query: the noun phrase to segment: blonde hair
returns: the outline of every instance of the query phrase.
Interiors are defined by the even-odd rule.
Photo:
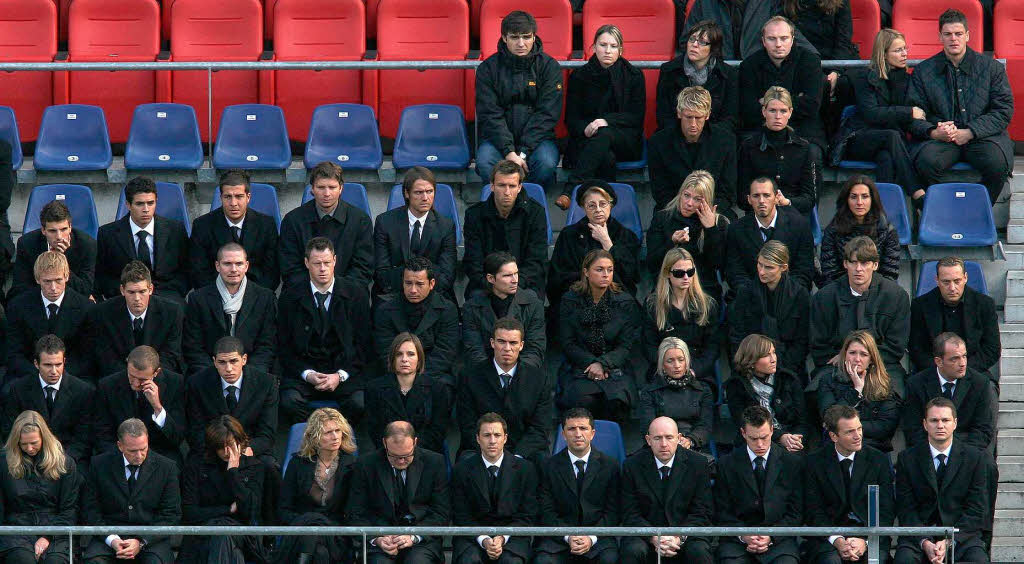
[[[45,251],[36,258],[33,269],[34,277],[38,280],[45,274],[54,270],[65,278],[70,278],[70,270],[68,262],[64,254],[54,251]]]
[[[68,473],[68,462],[62,445],[49,428],[44,418],[37,411],[25,410],[15,420],[10,431],[5,448],[8,470],[12,477],[16,479],[23,479],[29,470],[30,464],[20,445],[21,436],[26,433],[38,432],[41,440],[41,445],[36,466],[40,468],[44,477],[49,480],[56,481],[63,475]]]
[[[687,110],[700,113],[706,117],[710,115],[712,110],[712,99],[710,93],[702,86],[689,86],[681,90],[677,96],[676,112],[681,112]]]
[[[330,422],[337,422],[342,434],[341,443],[341,451],[351,454],[356,451],[356,445],[353,430],[349,422],[338,410],[331,408],[318,408],[309,416],[297,454],[297,455],[310,460],[317,455],[320,440],[325,425]]]
[[[713,176],[708,171],[699,169],[693,171],[683,180],[677,193],[668,203],[663,209],[667,210],[678,209],[680,200],[682,196],[683,191],[688,188],[695,191],[706,200],[709,206],[714,206],[715,188],[716,184]],[[705,231],[702,229],[697,242],[698,249],[703,250]],[[716,212],[715,217],[716,223],[724,217]]]
[[[780,267],[789,265],[790,259],[790,254],[787,246],[780,241],[772,239],[764,243],[757,255],[757,259],[761,259],[766,262]]]
[[[882,28],[876,35],[873,44],[869,67],[873,71],[877,72],[878,76],[884,80],[888,79],[889,66],[887,60],[887,51],[896,39],[900,39],[906,42],[905,36],[899,31],[889,28]]]
[[[595,33],[593,43],[592,45],[596,45],[598,39],[601,35],[606,33],[612,35],[618,44],[619,53],[621,58],[624,52],[624,42],[622,32],[618,26],[610,24],[606,24],[599,27]]]
[[[863,392],[863,397],[870,401],[885,401],[891,397],[892,389],[890,379],[874,338],[867,330],[854,330],[847,336],[839,353],[839,366],[844,366],[847,352],[850,346],[855,343],[859,344],[867,350],[870,364],[865,373],[865,380]],[[836,373],[839,381],[850,382],[849,376],[844,369],[837,369]]]
[[[656,373],[660,376],[664,376],[664,371],[663,367],[665,356],[670,350],[679,349],[682,353],[688,369],[691,364],[691,355],[687,345],[681,338],[669,336],[663,339],[658,348],[657,357],[657,368]]]
[[[671,268],[678,260],[688,260],[694,265],[695,273],[691,280],[691,285],[684,298],[682,313],[684,320],[693,320],[698,326],[706,326],[710,321],[710,312],[716,301],[704,292],[699,279],[699,275],[696,271],[696,265],[691,254],[685,249],[678,247],[674,247],[665,254],[656,284],[655,291],[652,296],[656,325],[659,330],[664,330],[668,322],[668,313],[672,305],[672,291],[669,279]]]
[[[791,94],[786,88],[779,86],[771,86],[766,91],[759,101],[762,109],[766,108],[770,102],[776,100],[782,102],[791,110],[793,109],[793,103]]]

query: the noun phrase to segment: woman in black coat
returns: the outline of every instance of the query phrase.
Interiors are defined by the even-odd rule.
[[[261,513],[261,500],[265,475],[263,466],[256,458],[243,455],[249,444],[249,439],[239,421],[229,415],[223,415],[210,422],[205,429],[205,454],[190,457],[182,477],[182,498],[183,524],[210,526],[247,526],[255,524]],[[248,562],[268,562],[268,555],[260,538],[255,536],[186,536],[176,561],[180,564],[244,564]]]
[[[438,453],[443,453],[445,435],[452,408],[452,399],[448,387],[433,379],[425,371],[425,357],[419,337],[411,333],[401,332],[393,339],[388,352],[388,373],[369,383],[365,392],[365,402],[369,435],[374,444],[379,444],[383,440],[386,426],[393,421],[406,421],[412,424],[416,432],[419,446]]]
[[[289,463],[284,477],[280,499],[279,516],[282,522],[292,526],[340,526],[346,522],[345,509],[348,497],[351,467],[356,458],[356,446],[352,427],[340,412],[331,408],[319,408],[310,415],[298,450]],[[274,564],[318,564],[351,563],[353,555],[352,545],[347,537],[320,535],[304,536],[284,536],[275,551],[273,560]]]
[[[566,158],[571,165],[570,181],[556,203],[563,209],[568,209],[571,186],[583,180],[596,177],[611,180],[616,178],[616,161],[631,161],[641,158],[643,146],[643,134],[646,98],[644,76],[622,56],[624,46],[621,31],[615,25],[603,25],[596,31],[592,48],[594,53],[584,66],[574,70],[569,76],[565,115],[569,136]]]
[[[658,347],[656,368],[654,378],[640,393],[640,403],[641,421],[650,421],[657,417],[664,416],[670,417],[676,421],[681,435],[680,445],[686,448],[705,453],[709,450],[714,414],[714,402],[712,388],[696,377],[691,365],[690,351],[684,341],[675,337],[666,337]]]
[[[791,452],[803,452],[808,443],[808,427],[804,402],[803,385],[795,375],[784,368],[778,367],[774,342],[768,337],[756,333],[746,337],[741,343],[734,358],[736,371],[725,387],[730,414],[736,429],[742,428],[742,413],[748,406],[759,405],[766,408],[772,413],[773,432],[772,441]],[[743,439],[737,431],[736,445],[744,445]]]
[[[685,88],[691,86],[702,86],[710,92],[712,100],[712,109],[708,122],[722,125],[733,131],[738,123],[739,102],[737,69],[727,64],[722,54],[723,42],[723,33],[719,24],[711,20],[704,20],[691,27],[684,35],[685,53],[663,64],[660,69],[657,86],[656,113],[658,130],[670,127],[678,121],[676,108],[678,94]]]
[[[563,410],[575,407],[587,407],[597,418],[624,421],[635,396],[633,350],[640,336],[640,317],[638,305],[633,297],[622,290],[620,285],[612,280],[616,262],[610,252],[598,249],[588,253],[582,263],[582,277],[563,297],[560,308],[559,335],[566,361],[561,370],[558,405]]]
[[[76,470],[74,459],[67,455],[41,415],[34,411],[24,411],[15,420],[5,446],[0,472],[0,523],[5,526],[70,526],[76,524],[81,479]],[[13,564],[60,564],[69,562],[68,537],[64,535],[0,535],[0,561]]]
[[[822,280],[818,287],[823,287],[827,283],[847,276],[844,261],[846,244],[855,237],[866,236],[874,242],[879,254],[878,273],[891,280],[897,280],[900,268],[901,250],[898,233],[893,225],[888,221],[875,183],[868,175],[856,174],[848,178],[836,201],[836,214],[823,233],[820,254]]]
[[[587,215],[574,224],[565,227],[557,238],[550,261],[546,292],[552,310],[556,312],[561,298],[571,286],[580,281],[580,265],[590,251],[601,249],[610,253],[615,263],[614,280],[630,295],[635,294],[639,273],[640,241],[636,234],[612,217],[612,211],[617,201],[615,191],[608,183],[601,180],[592,179],[581,184],[576,195],[577,203]]]

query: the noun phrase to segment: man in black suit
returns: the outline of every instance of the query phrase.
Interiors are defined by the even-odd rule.
[[[68,455],[75,459],[81,469],[88,461],[90,456],[92,415],[95,386],[65,371],[66,346],[61,339],[53,335],[45,335],[37,341],[35,348],[35,364],[38,375],[28,375],[14,381],[7,387],[3,404],[3,422],[0,432],[7,437],[17,416],[25,410],[34,410],[42,415]]]
[[[43,336],[49,334],[55,335],[65,342],[74,343],[81,337],[81,326],[92,303],[84,296],[66,287],[70,273],[66,255],[55,251],[45,251],[34,260],[34,276],[40,288],[39,293],[29,291],[17,296],[7,304],[6,352],[7,366],[6,380],[10,381],[16,378],[37,373],[34,364],[35,343]],[[83,374],[87,358],[68,357],[69,371],[76,374]]]
[[[957,562],[990,562],[981,533],[987,520],[990,505],[988,467],[993,464],[988,453],[973,447],[956,438],[957,409],[948,398],[938,397],[929,401],[925,408],[922,423],[928,439],[900,453],[896,467],[896,500],[900,525],[909,527],[928,526],[957,527],[956,542],[952,548],[942,537],[899,537],[894,564],[917,564],[943,562],[951,549]]]
[[[18,239],[16,256],[13,268],[13,283],[7,295],[8,300],[25,290],[38,289],[33,270],[34,262],[39,255],[48,250],[64,254],[68,261],[70,270],[68,286],[83,296],[90,296],[93,292],[95,264],[97,251],[96,242],[90,235],[72,227],[71,213],[62,201],[55,200],[44,205],[39,215],[41,228],[24,234]]]
[[[679,445],[681,435],[673,418],[659,417],[650,422],[645,439],[648,448],[642,449],[627,460],[623,468],[622,493],[622,520],[632,526],[653,527],[691,527],[710,526],[712,522],[713,504],[707,458]],[[660,553],[662,562],[709,564],[713,562],[710,544],[706,538],[668,535],[649,537],[626,537],[622,539],[622,562],[629,564],[644,564]]]
[[[249,176],[245,171],[234,169],[222,174],[219,181],[221,207],[199,217],[193,221],[190,242],[190,280],[193,288],[200,288],[213,283],[217,275],[215,264],[219,250],[227,243],[241,244],[250,258],[249,279],[264,287],[274,290],[279,285],[280,275],[278,264],[278,228],[274,219],[267,215],[248,208],[251,197]]]
[[[149,269],[140,261],[132,260],[123,267],[120,278],[119,297],[109,299],[91,308],[84,320],[79,353],[90,361],[87,373],[82,375],[94,382],[123,368],[125,359],[130,351],[141,345],[152,346],[160,355],[162,364],[165,368],[180,373],[182,369],[182,334],[183,312],[180,304],[153,294],[154,288]]]
[[[161,359],[156,350],[144,345],[135,348],[128,355],[125,369],[101,379],[97,387],[97,400],[94,429],[95,433],[95,450],[100,451],[111,450],[115,437],[115,430],[122,421],[131,418],[136,418],[144,422],[148,432],[150,446],[157,452],[180,465],[182,461],[180,446],[186,432],[186,417],[184,397],[184,383],[181,375],[161,368]]]
[[[968,367],[965,341],[955,333],[940,333],[933,341],[934,367],[923,370],[910,378],[906,387],[906,398],[903,405],[902,427],[908,446],[923,443],[926,435],[920,423],[924,418],[926,404],[933,398],[945,397],[953,403],[958,413],[957,436],[960,441],[979,449],[987,449],[994,436],[991,390],[988,379],[984,374]]]
[[[93,457],[88,475],[88,484],[83,490],[83,522],[95,526],[178,526],[182,516],[178,468],[174,462],[155,452],[150,452],[147,425],[137,418],[124,420],[117,428],[117,449]],[[126,560],[149,564],[170,564],[174,557],[169,537],[110,534],[92,537],[83,554],[85,562],[89,564],[110,564]]]
[[[540,481],[540,526],[573,526],[606,527],[618,526],[620,517],[620,470],[618,461],[592,447],[595,430],[593,415],[584,408],[572,408],[563,413],[561,431],[568,447],[544,461]],[[590,535],[577,535],[562,537],[536,537],[533,564],[618,564],[619,556],[615,538]]]
[[[772,444],[772,414],[759,404],[745,408],[742,418],[741,434],[746,444],[744,448],[737,448],[719,460],[716,481],[714,487],[715,525],[725,527],[795,527],[803,524],[804,494],[802,461],[800,457]],[[721,537],[718,549],[718,562],[722,564],[797,564],[799,560],[799,548],[795,537],[772,537],[765,535],[745,535],[738,537]]]
[[[533,459],[539,463],[550,450],[548,431],[551,426],[553,411],[551,392],[546,382],[546,376],[543,369],[519,362],[519,355],[523,348],[524,329],[520,322],[512,318],[501,318],[495,324],[491,344],[495,354],[485,362],[473,365],[463,372],[461,382],[457,389],[457,413],[461,435],[460,447],[463,452],[471,449],[478,429],[477,419],[485,413],[492,412],[500,414],[507,423],[507,449],[519,456]]]
[[[805,525],[813,527],[868,527],[868,485],[879,485],[878,526],[887,527],[892,526],[895,513],[891,467],[887,454],[863,444],[863,429],[857,410],[847,405],[838,404],[826,409],[823,419],[831,441],[809,455],[805,464],[806,499],[805,512]],[[866,560],[868,539],[833,535],[826,538],[814,537],[806,539],[805,549],[812,564],[842,564]],[[882,535],[879,542],[880,562],[889,562],[890,537]]]
[[[136,177],[129,181],[124,190],[128,211],[126,216],[100,227],[97,238],[96,283],[96,294],[109,298],[119,295],[120,274],[125,265],[132,260],[139,260],[151,270],[156,295],[181,302],[188,292],[189,244],[184,225],[179,221],[156,215],[157,189],[154,181],[147,177]]]
[[[477,421],[474,440],[478,446],[480,455],[467,456],[454,467],[452,478],[452,524],[458,526],[521,527],[536,525],[538,479],[533,465],[504,449],[508,436],[508,426],[502,416],[496,413],[484,413]],[[498,534],[493,536],[480,535],[475,538],[455,537],[453,541],[453,564],[480,564],[493,561],[499,564],[524,564],[530,559],[530,537]]]
[[[280,408],[291,422],[305,421],[313,410],[308,403],[315,400],[337,401],[345,417],[354,424],[362,417],[364,406],[363,389],[367,362],[372,350],[372,336],[366,325],[370,317],[368,304],[369,300],[365,286],[335,275],[337,258],[332,241],[325,237],[314,237],[305,244],[306,280],[304,284],[295,284],[282,294],[279,304],[278,329],[278,349],[282,373]]]
[[[436,212],[433,208],[437,183],[432,172],[424,167],[416,166],[406,171],[403,182],[403,194],[406,205],[380,214],[376,220],[373,233],[374,243],[374,278],[373,295],[398,294],[402,289],[403,265],[416,256],[428,258],[434,266],[437,277],[437,291],[455,303],[454,288],[457,258],[455,226],[451,219]]]
[[[399,333],[406,332],[413,333],[420,339],[426,356],[425,371],[449,386],[454,387],[453,367],[459,347],[461,336],[457,306],[437,291],[434,267],[426,257],[414,256],[405,264],[401,292],[380,305],[374,313],[374,338],[377,354],[386,364],[392,341]],[[394,367],[386,367],[389,373]]]
[[[341,167],[333,163],[324,161],[311,170],[309,179],[314,199],[287,213],[282,222],[279,244],[279,262],[285,291],[296,286],[304,287],[308,277],[303,259],[303,250],[312,238],[323,237],[331,241],[337,253],[334,273],[340,279],[344,279],[364,288],[368,286],[372,278],[373,251],[371,219],[361,210],[341,200],[344,181]]]
[[[249,278],[250,264],[246,250],[238,243],[228,242],[218,250],[215,266],[218,276],[213,283],[193,291],[187,300],[182,345],[186,375],[190,375],[213,366],[214,346],[223,336],[233,336],[241,340],[249,359],[248,367],[268,373],[272,372],[276,355],[276,340],[277,300],[274,292]]]
[[[790,251],[791,261],[789,268],[790,275],[809,290],[814,276],[813,255],[813,239],[809,223],[800,213],[787,206],[777,206],[779,192],[774,180],[761,176],[750,183],[747,201],[753,211],[731,224],[728,230],[725,275],[731,293],[746,284],[759,281],[756,270],[757,255],[764,242],[771,239],[784,243]]]
[[[350,526],[446,526],[451,513],[446,464],[442,455],[426,449],[418,448],[414,427],[406,421],[395,421],[387,425],[382,448],[362,457],[353,465],[347,509]],[[423,537],[419,535],[389,535],[376,537],[368,541],[367,562],[378,564],[394,562],[405,564],[439,564],[445,562],[441,537]]]

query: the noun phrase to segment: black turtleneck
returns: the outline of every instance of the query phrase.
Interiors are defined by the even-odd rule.
[[[766,138],[769,145],[778,150],[784,146],[788,137],[787,129],[783,129],[779,131],[773,131],[764,126],[763,130]]]
[[[413,303],[403,296],[402,303],[402,310],[410,328],[413,330],[418,327],[425,313],[427,301],[429,300],[429,296],[418,303]]]
[[[513,294],[508,295],[506,298],[502,299],[492,292],[489,296],[492,309],[493,309],[496,318],[500,319],[506,315],[514,299],[515,295]]]
[[[887,81],[889,85],[890,95],[890,104],[896,106],[901,106],[906,105],[907,86],[909,81],[909,77],[905,69],[898,69],[894,68],[887,71],[888,78]]]

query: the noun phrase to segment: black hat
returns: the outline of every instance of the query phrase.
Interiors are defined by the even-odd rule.
[[[600,179],[590,179],[581,183],[578,187],[576,193],[576,202],[579,207],[583,208],[583,199],[588,189],[596,187],[603,189],[610,197],[610,203],[613,208],[617,202],[617,195],[615,191],[609,183]]]

